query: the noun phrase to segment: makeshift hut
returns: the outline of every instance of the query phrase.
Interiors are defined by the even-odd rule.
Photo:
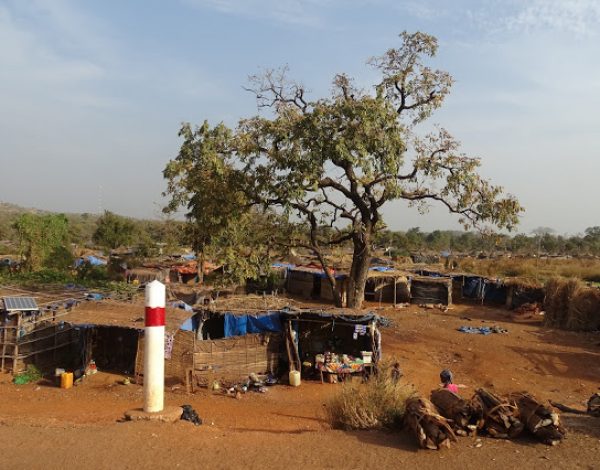
[[[63,322],[61,318],[67,311],[59,312],[54,308],[47,309],[38,305],[35,298],[27,296],[7,296],[2,298],[0,306],[0,346],[1,350],[0,365],[0,371],[9,371],[13,374],[17,374],[25,370],[28,364],[35,364],[40,370],[50,367],[70,345],[77,341],[77,337],[71,327]],[[72,303],[62,303],[63,308]],[[75,299],[68,299],[74,303]]]
[[[315,264],[310,264],[305,266],[297,266],[288,269],[286,289],[289,294],[296,295],[306,299],[321,299],[323,295],[325,300],[332,300],[333,296],[331,286],[323,269]],[[334,273],[335,279],[343,280],[347,276]]]
[[[376,314],[346,309],[286,309],[281,311],[280,318],[285,345],[286,361],[290,370],[302,371],[303,376],[310,376],[319,373],[323,379],[323,373],[336,376],[357,373],[368,373],[381,358],[381,335],[378,329],[378,318]]]
[[[478,301],[483,304],[502,305],[507,302],[508,287],[501,279],[490,279],[482,276],[469,274],[452,274],[453,284],[453,291],[455,292],[455,298],[466,299],[472,299]],[[457,292],[459,297],[456,296]]]
[[[411,303],[422,304],[437,304],[450,305],[452,302],[452,279],[449,277],[414,276],[410,281],[410,289]]]
[[[196,314],[193,318],[181,327],[174,336],[165,365],[165,376],[193,385],[208,385],[216,381],[226,384],[234,384],[248,378],[250,374],[268,374],[277,377],[289,369],[302,370],[306,376],[319,372],[316,368],[316,360],[326,352],[334,354],[353,372],[361,372],[373,366],[363,366],[363,353],[374,363],[380,356],[381,342],[376,315],[339,309],[321,310],[308,310],[295,308],[289,300],[272,297],[246,296],[217,301]],[[143,358],[143,340],[138,345],[137,364],[140,368]]]
[[[509,309],[514,309],[520,307],[525,304],[537,304],[542,305],[544,301],[545,293],[544,285],[534,281],[519,279],[509,279],[505,281],[505,283],[507,289],[505,306]]]
[[[157,266],[148,266],[144,267],[139,267],[125,270],[126,281],[129,283],[136,282],[140,284],[145,284],[157,280],[163,283],[165,283],[169,277],[169,272],[168,268],[164,268]]]
[[[296,295],[306,299],[316,299],[320,297],[321,293],[321,279],[325,278],[325,274],[322,269],[311,266],[296,266],[288,271],[288,275],[286,288],[288,293],[292,295]]]
[[[279,366],[281,345],[281,332],[277,328],[278,311],[291,301],[269,296],[244,296],[223,299],[210,303],[182,324],[180,328],[168,338],[169,345],[165,354],[165,376],[170,379],[197,385],[207,385],[215,380],[225,383],[233,383],[247,377],[251,373],[276,373]],[[143,380],[143,338],[138,344],[136,367],[136,379]]]
[[[372,266],[369,270],[365,288],[365,300],[396,304],[396,303],[407,302],[410,300],[410,291],[407,273],[398,271],[391,267],[383,266]]]

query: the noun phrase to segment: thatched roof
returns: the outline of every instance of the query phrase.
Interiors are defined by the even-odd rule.
[[[110,300],[105,300],[101,301],[89,301],[81,303],[77,306],[67,315],[61,318],[65,322],[78,325],[114,326],[140,330],[144,330],[144,322],[145,308],[143,302],[122,302]],[[193,312],[189,312],[182,309],[166,307],[166,321],[165,330],[168,332],[174,332],[189,318],[193,316]]]
[[[230,312],[231,313],[243,313],[262,312],[274,310],[280,310],[286,307],[294,307],[300,305],[296,301],[287,298],[271,296],[243,295],[242,296],[226,297],[215,301],[205,307],[206,310],[222,313]]]

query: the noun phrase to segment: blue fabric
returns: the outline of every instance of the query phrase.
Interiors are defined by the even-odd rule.
[[[381,272],[385,272],[394,271],[394,269],[393,267],[385,266],[372,266],[374,267],[370,267],[369,270],[374,271]]]
[[[92,266],[100,266],[107,265],[107,261],[103,260],[92,255],[87,256],[79,258],[75,260],[75,267],[79,267],[83,264],[86,263]]]
[[[279,313],[275,313],[273,314],[264,315],[258,316],[247,316],[247,333],[278,332],[282,331],[282,327],[279,315]]]
[[[464,333],[488,335],[492,333],[492,330],[488,327],[478,327],[462,326],[457,330]]]
[[[192,316],[184,321],[180,326],[180,330],[187,331],[197,331],[197,330],[199,326],[199,320],[196,316]]]
[[[195,260],[196,258],[197,257],[193,254],[186,254],[182,255],[182,258],[188,260]]]
[[[174,301],[176,302],[171,302],[170,305],[175,308],[179,308],[189,312],[193,312],[193,307],[182,301]]]
[[[479,277],[465,277],[465,281],[463,287],[463,296],[469,298],[475,298],[480,299],[483,292],[484,286],[483,279]]]
[[[224,317],[224,337],[241,336],[247,334],[247,315],[242,315],[238,316],[228,313]]]
[[[274,332],[278,332],[282,331],[282,328],[278,312],[260,316],[248,315],[236,315],[228,313],[224,315],[224,337],[239,336],[255,333]]]
[[[290,269],[295,268],[295,265],[293,264],[278,262],[276,262],[271,265],[274,268],[283,268]]]

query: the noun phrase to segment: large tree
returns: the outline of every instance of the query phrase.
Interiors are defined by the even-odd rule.
[[[64,263],[57,263],[58,259],[71,261],[72,257],[68,248],[68,220],[64,214],[40,214],[26,213],[20,215],[15,221],[13,225],[18,235],[21,255],[25,269],[35,272],[45,266],[65,268]]]
[[[95,243],[109,249],[115,249],[123,246],[127,246],[133,243],[136,230],[136,225],[131,219],[115,214],[109,211],[105,211],[103,215],[98,218],[95,231],[92,238]]]
[[[437,39],[419,32],[412,34],[403,32],[400,46],[369,62],[381,75],[372,91],[357,89],[349,77],[342,74],[334,77],[332,96],[314,100],[308,98],[304,86],[287,80],[285,68],[252,77],[250,89],[256,96],[261,114],[241,121],[233,131],[220,124],[214,128],[202,125],[202,147],[210,149],[213,156],[239,177],[229,191],[243,194],[248,203],[273,208],[293,220],[304,223],[308,236],[300,243],[314,252],[322,264],[334,289],[337,282],[328,268],[325,252],[330,246],[351,242],[353,251],[347,298],[349,307],[361,307],[375,234],[383,228],[382,209],[387,202],[400,199],[422,211],[426,210],[429,202],[438,202],[457,215],[465,226],[478,226],[485,223],[510,230],[517,222],[522,208],[514,197],[503,195],[502,189],[481,178],[477,172],[481,160],[461,154],[457,141],[441,127],[423,137],[416,136],[415,127],[429,117],[442,103],[453,82],[449,73],[429,68],[423,61],[437,54]],[[217,193],[196,185],[187,189],[196,197],[214,197]]]

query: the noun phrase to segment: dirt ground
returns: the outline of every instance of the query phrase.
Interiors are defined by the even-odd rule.
[[[405,433],[376,431],[348,432],[331,429],[325,418],[325,403],[342,386],[304,381],[300,387],[274,386],[266,394],[248,393],[238,400],[203,390],[189,396],[181,385],[168,388],[165,397],[167,405],[192,404],[205,423],[198,427],[183,421],[173,424],[122,422],[123,412],[142,405],[142,388],[137,385],[121,385],[122,376],[99,372],[74,389],[62,390],[48,384],[13,385],[9,376],[0,376],[0,438],[5,443],[0,459],[2,469],[41,468],[224,468],[389,468],[403,466],[410,468],[531,468],[600,468],[600,419],[566,414],[562,417],[569,432],[566,440],[557,447],[547,447],[528,438],[511,441],[484,439],[482,447],[475,447],[473,438],[462,438],[451,449],[440,451],[419,450],[413,437]],[[527,390],[544,399],[550,399],[581,408],[600,385],[600,334],[546,330],[533,320],[514,321],[506,310],[463,305],[444,312],[415,307],[377,311],[393,320],[393,325],[383,330],[384,359],[398,358],[408,381],[425,395],[438,384],[438,373],[443,368],[451,368],[466,397],[478,387],[485,386],[500,393]],[[508,334],[470,335],[455,331],[460,325],[481,326],[498,325],[508,330]]]

